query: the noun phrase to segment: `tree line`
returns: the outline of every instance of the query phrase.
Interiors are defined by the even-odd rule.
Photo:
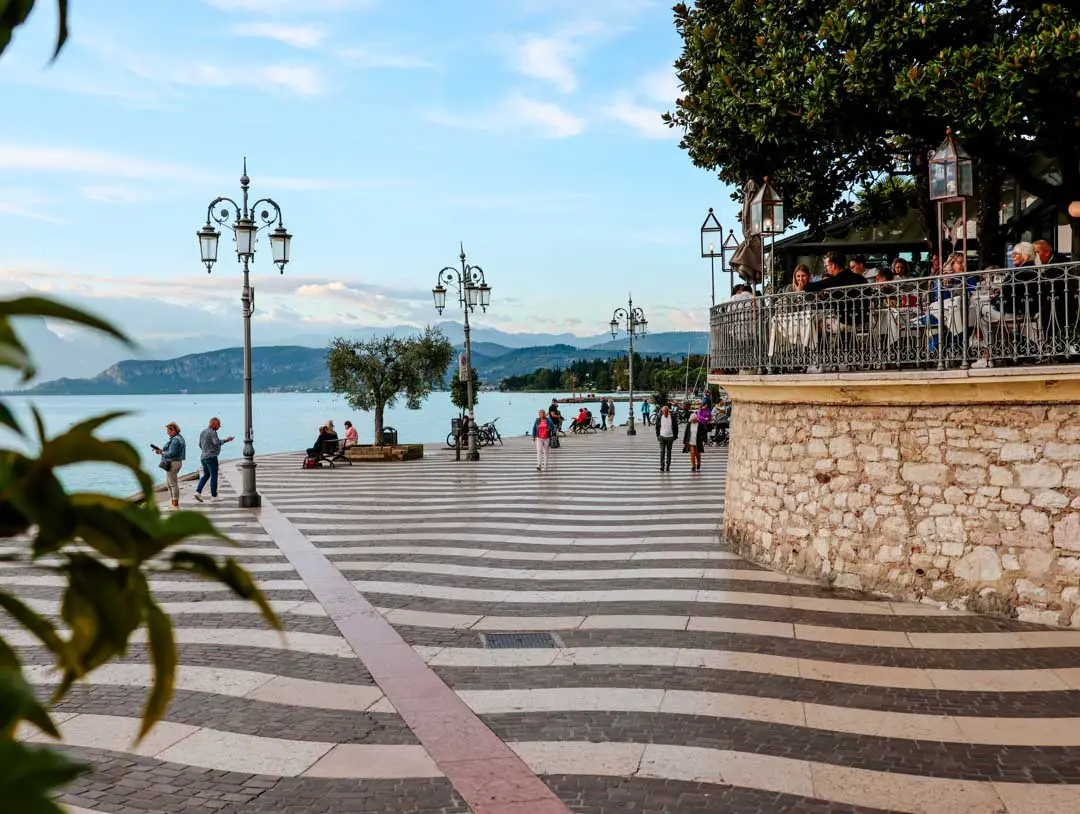
[[[629,389],[629,370],[627,356],[621,355],[611,359],[575,360],[565,367],[540,367],[530,373],[506,377],[501,380],[500,389],[507,391],[546,392],[607,392]],[[672,357],[644,356],[634,353],[634,386],[636,391],[665,393],[682,392],[686,386],[700,390],[705,384],[707,357],[695,354],[688,357]]]

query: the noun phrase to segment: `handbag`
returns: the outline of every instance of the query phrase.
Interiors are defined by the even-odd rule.
[[[683,448],[683,450],[682,450],[684,454],[689,452],[690,450],[690,444],[688,443],[684,443]]]
[[[165,471],[171,471],[171,462],[165,461],[163,458],[159,463],[159,468]]]

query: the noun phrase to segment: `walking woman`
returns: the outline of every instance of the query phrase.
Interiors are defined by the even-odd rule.
[[[550,443],[555,431],[555,427],[544,410],[540,410],[533,426],[531,434],[535,441],[537,466],[537,471],[546,470],[548,463]]]
[[[179,508],[180,490],[178,479],[178,475],[186,456],[186,443],[180,431],[180,427],[174,422],[169,422],[166,426],[168,441],[164,447],[151,445],[152,449],[161,455],[160,467],[166,472],[166,478],[171,500],[171,506],[174,510]]]
[[[707,427],[699,421],[699,413],[692,413],[683,435],[684,451],[689,451],[692,472],[700,469],[702,455],[707,439]]]

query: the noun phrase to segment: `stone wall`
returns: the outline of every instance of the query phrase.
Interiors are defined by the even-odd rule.
[[[1022,620],[1080,626],[1080,405],[891,406],[765,403],[735,400],[725,508],[725,539],[741,553],[779,568],[829,579],[837,585],[977,610],[1015,614]]]

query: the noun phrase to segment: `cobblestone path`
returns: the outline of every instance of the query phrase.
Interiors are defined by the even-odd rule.
[[[659,473],[655,441],[648,429],[634,439],[618,434],[566,439],[547,472],[536,472],[531,446],[516,438],[471,464],[432,449],[422,462],[300,471],[298,455],[262,459],[258,482],[268,505],[260,515],[238,510],[228,485],[209,514],[239,542],[238,556],[259,577],[287,626],[287,638],[264,630],[250,608],[189,577],[161,577],[159,594],[176,621],[183,665],[168,718],[135,751],[131,745],[149,674],[142,644],[79,688],[58,708],[68,749],[93,764],[95,771],[71,785],[63,802],[100,814],[159,812],[475,812],[479,814],[743,812],[941,812],[945,814],[1069,814],[1080,809],[1080,634],[871,598],[763,569],[725,550],[716,537],[723,506],[725,455],[710,448],[697,474],[683,457],[669,474]],[[7,566],[0,579],[46,611],[55,611],[59,594],[53,579]],[[53,680],[44,653],[17,639],[43,693]],[[518,641],[501,648],[498,633],[550,633],[550,641]]]

